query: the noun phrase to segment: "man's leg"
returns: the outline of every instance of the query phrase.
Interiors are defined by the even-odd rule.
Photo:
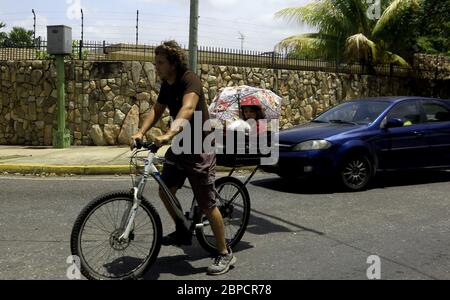
[[[180,221],[171,205],[169,200],[164,192],[160,189],[159,193],[160,197],[164,204],[169,214],[174,221],[176,229],[174,232],[163,237],[162,241],[162,245],[167,246],[174,245],[178,246],[183,245],[192,245],[192,234],[185,228],[184,224]],[[171,193],[175,196],[178,189],[177,187],[172,187],[174,188],[170,188]]]
[[[224,230],[224,225],[223,218],[219,209],[217,207],[204,211],[207,216],[211,226],[213,232],[216,239],[216,246],[218,250],[218,255],[214,259],[212,263],[207,270],[207,274],[212,275],[220,275],[226,273],[236,262],[236,258],[230,249],[226,246]]]
[[[170,216],[171,216],[174,221],[174,223],[177,219],[176,213],[175,212],[170,204],[170,200],[168,199],[166,195],[162,190],[160,187],[159,191],[159,195]],[[170,189],[170,193],[171,192],[174,197],[179,189],[177,187],[173,187],[171,188]]]
[[[217,207],[213,207],[215,208],[204,210],[204,212],[208,219],[210,223],[211,227],[212,230],[216,240],[216,246],[220,254],[228,254],[228,250],[226,244],[225,239],[224,224],[222,215],[220,211]]]
[[[214,181],[212,180],[211,176],[203,174],[195,174],[198,176],[189,176],[189,179],[199,206],[202,208],[203,213],[207,216],[216,241],[216,247],[218,251],[218,255],[214,259],[212,265],[208,266],[207,274],[212,275],[220,275],[226,273],[236,262],[236,258],[226,244],[225,237],[225,229],[223,217],[217,205],[218,204]]]
[[[166,159],[166,163],[164,163],[161,179],[169,189],[172,195],[175,196],[178,189],[182,188],[186,179],[186,176],[184,172],[176,166],[177,156],[175,156],[170,147],[165,154]],[[160,186],[159,191],[159,196],[167,210],[172,219],[177,224],[178,218],[174,210],[171,205],[168,197]]]
[[[227,254],[228,252],[225,239],[225,231],[223,217],[217,206],[218,202],[216,199],[217,195],[213,178],[209,175],[200,173],[189,176],[188,178],[193,190],[193,192],[199,206],[208,219],[216,241],[216,247],[218,250],[219,254]]]

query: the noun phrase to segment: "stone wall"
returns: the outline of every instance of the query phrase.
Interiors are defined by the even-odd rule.
[[[407,82],[402,79],[396,78],[329,73],[322,72],[306,71],[275,70],[271,69],[233,67],[202,65],[199,70],[204,86],[205,93],[209,93],[209,99],[213,98],[220,89],[224,87],[244,84],[273,90],[283,98],[282,109],[280,124],[282,129],[288,128],[309,121],[320,113],[345,100],[371,96],[405,95],[410,93]]]
[[[73,138],[73,145],[107,145],[126,144],[131,134],[135,132],[143,115],[148,112],[151,106],[157,100],[156,87],[156,76],[153,64],[136,62],[96,62],[68,61],[65,66],[66,78],[65,90],[66,94],[66,125],[69,129]],[[0,63],[1,74],[0,79],[0,144],[52,145],[52,132],[56,127],[56,105],[57,101],[56,80],[56,70],[52,61],[33,61],[27,62],[9,61]],[[160,134],[160,130],[154,129],[151,134]],[[158,127],[165,129],[162,123]],[[166,113],[164,121],[168,121]]]
[[[72,145],[108,145],[127,144],[132,134],[136,132],[145,115],[156,101],[160,86],[153,64],[148,62],[101,62],[67,61],[65,66],[66,74],[66,125],[70,130],[73,140]],[[305,71],[294,71],[223,66],[201,65],[198,70],[204,86],[204,90],[208,103],[220,92],[221,88],[243,84],[271,89],[283,97],[281,128],[288,128],[310,120],[319,113],[347,99],[370,96],[405,95],[422,93],[425,95],[430,92],[426,88],[414,89],[418,85],[410,79],[355,75]],[[56,127],[56,70],[52,61],[2,61],[0,65],[0,144],[11,144],[39,146],[52,144],[52,132]],[[167,111],[157,126],[148,133],[148,139],[160,135],[166,130],[169,118]]]
[[[444,80],[450,80],[450,57],[446,56],[431,55],[425,54],[414,54],[414,67],[423,70],[428,70],[421,73],[428,73],[429,78],[432,78]]]

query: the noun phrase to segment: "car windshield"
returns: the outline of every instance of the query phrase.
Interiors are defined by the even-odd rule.
[[[362,101],[354,101],[342,104],[335,107],[320,115],[320,116],[313,120],[313,122],[322,123],[352,124],[357,125],[367,125],[373,123],[378,117],[384,111],[390,106],[390,102],[378,101]]]

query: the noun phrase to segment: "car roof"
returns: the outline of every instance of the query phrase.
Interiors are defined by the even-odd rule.
[[[446,99],[441,99],[428,97],[410,96],[394,96],[390,97],[372,97],[366,98],[354,99],[347,102],[360,101],[368,101],[381,102],[379,101],[385,102],[396,103],[401,101],[410,100],[437,100],[441,101],[450,102],[450,100]]]

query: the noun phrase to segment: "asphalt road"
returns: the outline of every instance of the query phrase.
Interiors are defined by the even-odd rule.
[[[383,174],[368,191],[357,193],[340,192],[325,182],[314,184],[306,182],[287,183],[272,175],[258,174],[248,186],[252,204],[252,213],[247,232],[235,250],[238,261],[236,267],[223,276],[212,278],[204,274],[210,262],[210,257],[195,241],[193,246],[181,248],[163,247],[156,263],[146,275],[144,279],[212,280],[325,279],[367,279],[367,271],[374,262],[368,262],[368,256],[377,255],[380,260],[380,279],[450,279],[450,172],[427,173],[397,174]],[[69,265],[66,261],[70,254],[69,237],[74,220],[83,207],[94,197],[104,192],[130,188],[129,177],[66,177],[0,176],[0,279],[67,279],[66,274]],[[152,200],[160,213],[165,233],[172,231],[174,227],[159,201],[154,198],[156,185],[152,181],[147,187],[146,197]],[[185,189],[180,195],[187,200],[190,191]]]

